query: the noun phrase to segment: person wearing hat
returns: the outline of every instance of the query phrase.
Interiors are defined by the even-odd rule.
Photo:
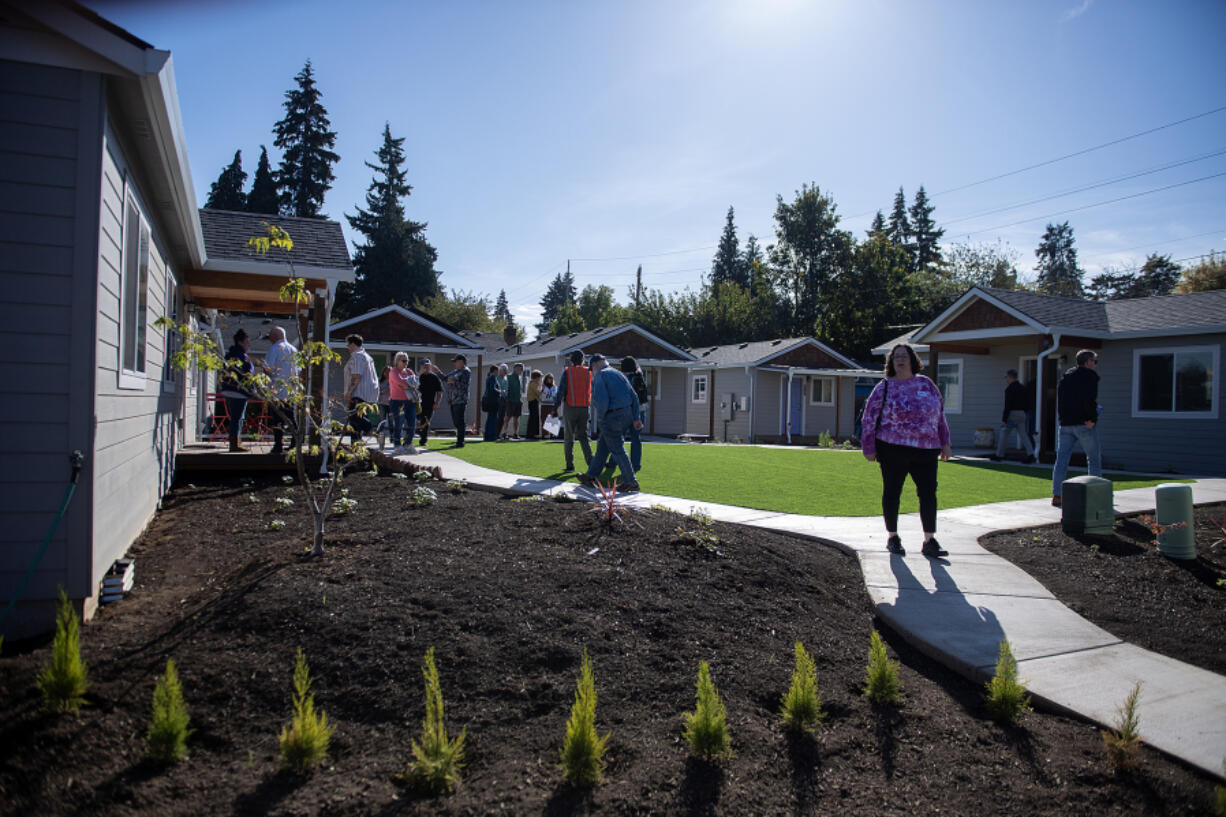
[[[989,458],[995,461],[1003,460],[1010,432],[1016,432],[1027,455],[1023,461],[1028,464],[1035,462],[1034,447],[1028,432],[1026,388],[1018,381],[1018,373],[1016,369],[1008,369],[1005,374],[1007,385],[1005,391],[1005,404],[1000,427],[997,434],[997,446],[995,455]]]
[[[626,492],[639,490],[639,486],[635,478],[635,473],[624,445],[625,436],[631,428],[641,429],[639,398],[624,373],[607,366],[604,355],[594,354],[589,361],[592,372],[591,409],[598,422],[599,433],[597,449],[587,471],[579,476],[579,481],[585,485],[595,485],[610,455],[619,468],[621,479],[618,490]]]
[[[418,414],[419,422],[419,444],[423,449],[427,444],[429,428],[432,416],[442,399],[443,389],[442,381],[436,373],[433,365],[429,358],[423,358],[419,365],[419,387],[421,403]]]

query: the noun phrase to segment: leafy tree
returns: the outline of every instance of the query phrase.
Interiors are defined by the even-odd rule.
[[[1042,239],[1035,253],[1037,260],[1036,269],[1038,273],[1037,287],[1039,292],[1046,294],[1081,297],[1083,293],[1082,279],[1083,271],[1078,265],[1076,248],[1072,229],[1067,221],[1059,225],[1048,224]]]
[[[266,146],[261,146],[261,151],[250,192],[246,195],[245,208],[247,212],[260,214],[275,215],[279,214],[279,194],[274,176],[270,166]]]
[[[631,317],[626,310],[615,302],[613,288],[606,285],[595,286],[589,284],[580,292],[577,303],[577,310],[587,328],[607,327],[628,321]]]
[[[748,278],[746,266],[740,252],[734,220],[734,209],[730,206],[727,213],[725,226],[711,267],[710,280],[712,285],[728,282],[734,282],[748,287]]]
[[[452,289],[450,295],[440,293],[417,303],[417,307],[434,318],[458,330],[481,331],[500,331],[492,317],[488,300],[482,295]]]
[[[875,233],[867,240],[857,244],[849,270],[837,280],[828,303],[829,318],[821,338],[855,359],[866,361],[871,358],[871,349],[891,335],[887,327],[910,321],[917,309],[907,274],[908,257],[904,249],[888,239],[884,233]]]
[[[1197,264],[1185,270],[1175,290],[1180,293],[1186,293],[1222,289],[1226,289],[1226,253],[1220,255],[1212,251],[1208,256]]]
[[[296,77],[297,87],[286,92],[284,105],[285,116],[274,125],[275,145],[283,151],[278,177],[281,209],[284,214],[303,217],[319,217],[326,194],[335,178],[331,168],[341,159],[332,149],[335,145],[336,133],[331,130],[327,112],[320,101],[321,95],[316,84],[309,59]]]
[[[974,285],[1003,289],[1019,289],[1019,275],[1016,264],[1020,254],[1010,246],[999,241],[994,244],[983,243],[979,244],[959,243],[950,245],[946,266],[959,294]]]
[[[248,174],[242,169],[241,156],[241,150],[237,150],[231,163],[223,169],[217,180],[211,185],[209,194],[204,208],[234,211],[244,211],[246,207],[246,196],[243,190]]]
[[[932,217],[934,206],[930,203],[922,184],[916,192],[913,204],[909,212],[911,219],[911,228],[914,239],[915,253],[915,269],[922,271],[942,264],[942,256],[938,241],[944,234],[944,229],[938,229]]]
[[[550,324],[549,333],[555,336],[584,331],[588,328],[575,303],[565,302],[558,307],[555,320]]]
[[[823,194],[816,184],[802,186],[792,203],[787,203],[778,195],[775,217],[777,242],[771,249],[771,261],[788,305],[787,330],[796,335],[821,334],[829,315],[825,307],[833,284],[850,263],[853,239],[850,233],[838,228],[839,219],[833,199]]]
[[[376,151],[377,163],[364,163],[375,173],[366,196],[366,209],[359,208],[354,216],[345,215],[352,227],[366,237],[366,242],[356,247],[354,254],[355,278],[352,284],[343,283],[338,288],[337,304],[334,311],[339,318],[347,317],[392,304],[406,306],[440,293],[439,274],[434,268],[438,253],[424,238],[425,224],[406,219],[402,200],[410,195],[411,187],[405,180],[403,138],[392,138],[389,125],[385,124],[382,146]]]
[[[568,272],[558,274],[550,284],[540,302],[542,309],[542,317],[540,322],[536,325],[539,332],[547,333],[553,323],[558,317],[558,311],[563,304],[576,305],[577,294],[572,273]]]

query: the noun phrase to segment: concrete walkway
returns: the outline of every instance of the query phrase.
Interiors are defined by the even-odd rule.
[[[1107,728],[1136,682],[1143,682],[1139,709],[1141,734],[1146,743],[1220,778],[1226,756],[1226,677],[1128,644],[1071,611],[1025,571],[980,547],[977,539],[988,533],[1060,522],[1060,511],[1046,499],[1006,502],[940,511],[938,538],[950,555],[947,559],[929,559],[918,553],[922,537],[918,513],[901,516],[899,533],[908,549],[906,558],[887,553],[880,517],[820,517],[764,511],[645,493],[629,495],[625,504],[639,506],[662,505],[686,514],[700,508],[717,520],[809,537],[851,551],[858,557],[875,612],[894,630],[920,650],[975,681],[984,681],[993,675],[1002,638],[1009,640],[1023,679],[1037,704],[1081,716]],[[404,458],[416,464],[440,466],[445,477],[517,494],[566,494],[591,501],[596,493],[578,484],[507,473],[472,465],[437,451]],[[1150,511],[1155,505],[1153,488],[1117,491],[1114,504],[1118,512]],[[1226,501],[1226,479],[1200,479],[1192,486],[1196,504]]]

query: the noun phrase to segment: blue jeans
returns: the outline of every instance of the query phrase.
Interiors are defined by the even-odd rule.
[[[632,466],[636,473],[641,470],[642,450],[641,431],[631,423],[627,430],[627,436],[630,442],[630,451],[629,455]],[[640,406],[639,416],[636,418],[645,425],[646,421],[646,407]]]
[[[1016,432],[1028,457],[1035,454],[1033,444],[1026,429],[1026,417],[1024,411],[1015,410],[1010,412],[1005,423],[999,427],[998,432],[996,454],[997,458],[1003,458],[1009,439],[1010,432]]]
[[[224,400],[226,406],[228,418],[228,436],[230,440],[236,441],[240,438],[244,421],[245,410],[248,402],[246,398],[235,398],[226,396]]]
[[[1065,479],[1074,444],[1079,443],[1086,455],[1089,474],[1095,476],[1102,476],[1101,451],[1097,427],[1087,428],[1083,425],[1068,426],[1060,425],[1059,432],[1057,453],[1052,480],[1052,496],[1062,496],[1062,484]]]
[[[629,405],[607,412],[600,421],[597,447],[586,475],[598,479],[611,455],[622,476],[621,484],[635,483],[635,472],[624,446],[624,439],[635,418]]]
[[[501,410],[487,413],[486,420],[484,426],[483,441],[496,441],[498,437],[499,426],[502,418]]]
[[[413,401],[405,400],[389,400],[389,410],[391,422],[391,440],[393,445],[403,445],[413,437],[416,427],[417,404]]]

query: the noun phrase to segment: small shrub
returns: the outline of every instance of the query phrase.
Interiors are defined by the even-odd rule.
[[[1151,545],[1156,548],[1160,547],[1160,541],[1161,537],[1166,531],[1187,528],[1187,522],[1178,522],[1167,525],[1164,525],[1157,522],[1155,517],[1151,515],[1142,515],[1138,517],[1138,521],[1146,527],[1151,533],[1153,537]]]
[[[1139,716],[1137,709],[1141,692],[1141,682],[1137,682],[1117,712],[1114,730],[1102,730],[1101,733],[1106,747],[1108,762],[1115,769],[1131,769],[1135,764],[1141,741],[1139,734]]]
[[[444,722],[444,706],[439,677],[434,660],[434,650],[431,646],[426,653],[423,669],[425,689],[426,711],[420,744],[416,739],[412,743],[413,760],[409,764],[405,779],[418,790],[433,794],[452,791],[459,780],[459,772],[463,765],[463,746],[465,739],[464,731],[454,738],[448,738]]]
[[[289,475],[283,475],[281,479],[284,484],[288,485],[292,485],[296,482],[295,477]]]
[[[1023,684],[1018,679],[1018,666],[1007,639],[1000,641],[999,656],[994,676],[986,683],[986,704],[995,719],[1002,723],[1009,724],[1013,723],[1026,711],[1030,709],[1030,699]]]
[[[552,502],[563,504],[577,501],[576,499],[568,494],[562,492],[558,492],[551,495]]]
[[[678,541],[689,544],[694,544],[714,555],[723,556],[722,552],[718,549],[718,545],[722,544],[722,540],[714,531],[714,522],[711,516],[703,511],[693,510],[687,518],[688,526],[684,525],[677,526],[676,531]]]
[[[270,521],[268,526],[270,530],[275,531],[283,530],[286,526],[286,521],[278,519],[274,519]]]
[[[726,710],[710,677],[708,662],[702,660],[699,664],[696,699],[696,711],[684,714],[685,727],[684,736],[694,755],[700,759],[711,760],[726,756],[730,753],[730,738],[726,720]]]
[[[408,476],[401,472],[394,472],[392,475],[394,478],[402,480],[407,480]]]
[[[828,429],[819,434],[818,445],[821,448],[834,448],[834,443],[833,438]]]
[[[256,504],[260,501],[258,497],[254,494],[247,494],[247,500],[249,503]]]
[[[597,699],[591,660],[585,648],[582,655],[581,671],[561,753],[561,766],[564,778],[575,787],[591,787],[602,781],[603,756],[606,752],[609,735],[598,737],[595,726],[595,714]]]
[[[826,716],[822,709],[822,703],[818,687],[815,664],[799,640],[794,643],[795,664],[789,689],[782,697],[780,715],[787,729],[799,733],[822,722]]]
[[[153,693],[152,716],[146,739],[149,754],[156,762],[171,763],[187,757],[186,741],[193,730],[188,729],[189,717],[183,698],[181,685],[173,660],[168,658],[165,672],[159,679]]]
[[[357,507],[358,501],[347,496],[343,496],[332,503],[332,512],[339,515],[347,514]]]
[[[866,682],[864,690],[867,697],[876,702],[894,705],[901,703],[902,693],[898,662],[890,660],[887,655],[884,644],[878,632],[874,630],[871,636],[869,659],[866,671]]]
[[[460,479],[454,479],[447,481],[446,486],[454,493],[465,493],[468,489],[468,485],[466,480]]]
[[[87,667],[80,655],[80,622],[75,610],[69,602],[61,586],[56,618],[56,628],[51,659],[37,679],[37,685],[42,696],[44,711],[55,714],[77,712],[84,701],[84,695],[88,687]]]
[[[629,514],[634,509],[617,498],[617,481],[615,477],[607,489],[600,481],[596,481],[596,486],[601,495],[600,499],[591,503],[591,512],[597,515],[600,522],[610,526],[616,523],[626,524],[628,520],[641,527],[641,523],[636,520],[630,519]]]
[[[274,504],[279,508],[284,509],[288,509],[294,505],[294,500],[288,497],[281,496],[283,497],[278,497],[274,500]]]
[[[544,502],[544,496],[537,494],[533,494],[531,495],[526,495],[514,498],[510,501],[519,503],[530,502]]]
[[[417,507],[427,507],[433,505],[437,500],[437,495],[435,491],[430,488],[423,485],[416,488],[410,496],[410,500],[411,504]]]
[[[840,446],[841,449],[846,450],[854,450],[858,447],[852,443],[851,440],[844,440]]]
[[[413,472],[413,479],[418,482],[423,482],[430,481],[434,476],[430,470],[420,469]]]
[[[279,736],[282,763],[283,767],[297,773],[305,772],[325,758],[334,728],[327,721],[326,714],[321,711],[316,713],[314,706],[314,695],[309,691],[312,681],[303,652],[299,647],[293,678],[293,702],[294,714],[290,724],[283,728]]]

